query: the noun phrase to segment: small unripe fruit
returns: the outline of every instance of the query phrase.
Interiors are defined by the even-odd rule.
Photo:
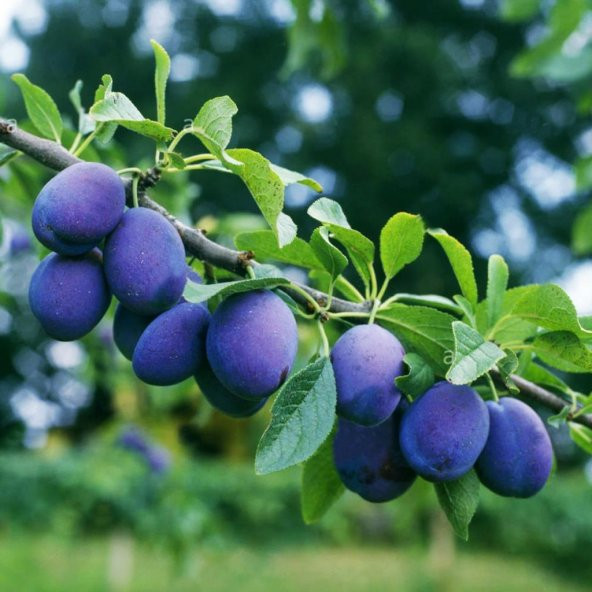
[[[95,250],[83,257],[71,258],[55,254],[51,254],[44,258],[33,274],[29,288],[29,300],[32,311],[48,335],[58,340],[67,341],[79,339],[92,330],[102,318],[108,308],[111,296],[103,272],[99,251]]]
[[[405,352],[401,344],[391,333],[376,325],[359,325],[345,332],[334,345],[331,354],[337,389],[337,412],[339,416],[361,425],[370,426],[378,424],[390,417],[400,401],[401,395],[395,384],[395,378],[403,373],[403,359]]]
[[[205,360],[205,340],[210,314],[202,305],[185,302],[181,302],[169,310],[156,317],[142,333],[134,349],[132,361],[134,371],[139,378],[148,384],[164,386],[176,384],[192,376]]]
[[[444,382],[438,382],[410,405],[409,409],[404,413],[401,425],[400,443],[403,454],[413,469],[427,480],[437,482],[453,480],[462,476],[472,468],[484,447],[489,432],[489,417],[485,403],[474,390],[467,386],[459,386]]]
[[[257,399],[246,399],[236,396],[225,388],[216,377],[207,363],[204,363],[195,375],[195,379],[203,395],[212,406],[219,411],[231,417],[238,418],[245,418],[253,415],[265,405],[267,398]]]
[[[128,210],[115,230],[106,240],[104,252],[104,261],[106,277],[113,293],[124,306],[135,313],[146,315],[155,315],[166,310],[177,303],[183,292],[187,274],[184,246],[174,227],[162,216],[154,211],[141,207]]]
[[[296,356],[298,341],[297,326],[293,315],[288,307],[277,295],[270,291],[254,291],[229,296],[217,309],[213,315],[207,338],[207,356],[211,367],[218,380],[235,395],[250,399],[259,399],[268,397],[284,383],[292,367]]]
[[[499,402],[487,401],[490,420],[490,427],[488,439],[476,465],[477,472],[482,483],[491,490],[500,495],[505,496],[523,498],[531,497],[543,488],[550,474],[553,460],[553,452],[550,438],[542,420],[529,406],[517,399],[510,397],[503,397]]]
[[[396,498],[403,494],[414,482],[416,475],[402,455],[399,443],[400,413],[398,409],[390,418],[378,425],[370,427],[362,426],[343,419],[338,419],[338,427],[333,444],[335,466],[344,485],[370,502],[385,502]]]
[[[32,215],[33,230],[39,241],[49,248],[65,255],[78,255],[89,251],[117,226],[123,214],[125,205],[125,191],[123,183],[115,171],[103,164],[83,162],[71,166],[56,175],[43,187],[34,204]]]

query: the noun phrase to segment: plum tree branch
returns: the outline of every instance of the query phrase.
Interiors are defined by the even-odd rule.
[[[147,195],[146,190],[158,182],[160,172],[156,169],[151,169],[140,181],[139,204],[163,215],[179,232],[188,254],[214,266],[241,275],[245,275],[247,264],[256,265],[252,253],[238,251],[222,246],[207,238],[203,231],[187,226]],[[57,172],[81,161],[76,157],[55,142],[41,138],[20,129],[13,121],[0,118],[0,143],[22,152],[42,164]],[[512,378],[522,394],[541,405],[558,412],[569,404],[553,393],[521,377],[513,375]],[[372,306],[371,302],[356,303],[333,297],[331,301],[330,312],[339,313],[370,313]],[[326,306],[329,295],[302,284],[298,284],[299,289],[303,290],[322,306]],[[284,289],[300,304],[306,306],[310,304],[299,290]],[[592,415],[582,415],[572,420],[592,429]],[[127,182],[126,189],[129,203],[131,203],[132,191],[131,182]]]

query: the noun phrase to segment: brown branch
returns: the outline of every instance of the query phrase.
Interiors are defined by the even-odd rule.
[[[181,236],[188,254],[219,268],[241,275],[246,274],[246,264],[257,265],[247,253],[233,250],[218,244],[206,237],[203,231],[185,225],[162,206],[153,200],[146,194],[145,189],[151,187],[157,182],[159,175],[155,168],[146,173],[139,185],[139,205],[157,211],[173,224]],[[46,166],[56,171],[59,171],[81,161],[55,142],[40,138],[20,129],[11,121],[0,119],[0,142],[24,153]],[[371,312],[371,303],[353,303],[333,297],[330,312]],[[323,307],[327,302],[327,295],[306,285],[299,286]],[[301,305],[307,306],[307,300],[298,292],[285,288],[292,298]],[[128,205],[132,204],[132,189],[131,182],[127,182],[126,187]]]
[[[139,196],[140,205],[158,212],[173,224],[181,236],[188,254],[216,267],[241,275],[246,273],[246,264],[256,265],[250,253],[236,251],[215,243],[206,237],[203,231],[185,225],[163,207],[146,194],[145,189],[154,185],[159,177],[159,170],[153,169],[147,173],[139,185],[141,189]],[[53,170],[59,171],[81,161],[54,142],[40,138],[19,129],[13,122],[0,119],[0,142],[24,153]],[[569,404],[553,393],[514,374],[512,378],[524,396],[556,412],[560,411]],[[330,311],[335,313],[348,312],[371,312],[371,302],[355,303],[333,297]],[[300,288],[304,290],[322,306],[326,305],[328,298],[327,294],[299,284]],[[592,415],[575,417],[573,420],[592,429]],[[284,288],[298,303],[307,306],[307,300],[298,292]],[[128,203],[131,203],[131,183],[127,183]]]

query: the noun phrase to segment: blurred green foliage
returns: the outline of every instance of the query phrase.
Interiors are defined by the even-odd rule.
[[[393,504],[369,505],[352,494],[346,495],[319,525],[305,526],[300,518],[299,497],[299,469],[256,478],[250,466],[239,463],[225,465],[202,458],[192,462],[178,457],[170,471],[160,475],[151,473],[136,455],[105,441],[78,451],[68,451],[54,458],[18,453],[0,455],[0,528],[5,532],[33,531],[38,534],[56,532],[67,537],[91,536],[116,532],[128,532],[156,547],[174,551],[181,558],[197,545],[215,548],[243,545],[276,549],[294,544],[379,544],[387,542],[412,547],[425,544],[430,538],[436,504],[432,488],[420,481],[402,498]],[[480,549],[510,554],[517,553],[562,572],[569,572],[575,580],[592,576],[587,556],[592,540],[592,515],[585,510],[592,502],[592,488],[578,471],[554,479],[536,498],[522,501],[501,498],[483,490],[481,506],[471,527],[471,550],[476,553]]]

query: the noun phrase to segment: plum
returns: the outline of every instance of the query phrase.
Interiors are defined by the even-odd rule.
[[[462,476],[472,468],[484,447],[489,432],[489,417],[485,403],[474,390],[467,386],[457,386],[443,381],[435,384],[411,404],[408,410],[404,413],[401,425],[400,439],[401,449],[406,459],[413,469],[425,479],[436,482],[453,480]]]
[[[141,334],[133,353],[132,362],[134,371],[141,380],[149,384],[163,386],[176,384],[192,376],[205,359],[205,341],[210,315],[201,305],[187,302],[180,303],[156,317]]]
[[[405,352],[401,344],[391,333],[375,324],[352,327],[337,340],[332,350],[331,356],[337,388],[337,412],[339,416],[361,425],[370,426],[378,424],[390,417],[400,401],[401,395],[394,382],[395,378],[403,373],[403,359]]]
[[[488,439],[476,465],[477,474],[484,485],[497,494],[504,496],[523,498],[531,497],[543,488],[549,476],[552,467],[553,455],[551,441],[543,422],[537,414],[527,405],[521,401],[511,397],[503,397],[499,402],[487,401],[490,420],[490,427]]]
[[[106,240],[104,252],[104,261],[106,277],[113,293],[124,306],[133,312],[144,315],[155,315],[164,311],[176,304],[181,296],[185,285],[187,273],[184,246],[175,228],[161,215],[154,211],[141,207],[128,210],[115,230]]]
[[[399,435],[401,416],[399,408],[387,420],[375,426],[367,427],[339,418],[333,446],[334,460],[339,476],[346,487],[370,502],[385,502],[399,497],[410,487],[416,478],[416,474],[402,455],[399,443]]]
[[[32,214],[32,224],[34,232],[40,242],[52,250],[65,255],[79,255],[89,251],[117,226],[124,212],[125,202],[125,188],[117,173],[111,168],[99,163],[80,162],[67,168],[51,179],[42,189],[36,199]]]
[[[219,305],[212,317],[207,337],[207,358],[216,377],[232,394],[249,399],[259,399],[268,397],[284,383],[296,358],[298,342],[297,326],[293,314],[285,303],[274,292],[263,290],[232,295]]]
[[[109,306],[111,295],[102,269],[100,252],[96,249],[84,256],[75,258],[61,256],[53,253],[44,258],[33,274],[29,288],[29,302],[32,311],[48,335],[58,340],[67,341],[79,339],[92,330],[102,318]]]
[[[128,360],[132,360],[134,350],[139,339],[142,333],[155,317],[151,316],[140,315],[129,310],[122,305],[118,304],[115,312],[113,324],[113,338],[119,350]]]
[[[227,415],[236,418],[245,418],[253,415],[265,405],[267,398],[255,399],[246,399],[236,396],[225,388],[216,377],[207,363],[204,363],[195,375],[195,379],[203,395],[206,399],[214,408]]]

